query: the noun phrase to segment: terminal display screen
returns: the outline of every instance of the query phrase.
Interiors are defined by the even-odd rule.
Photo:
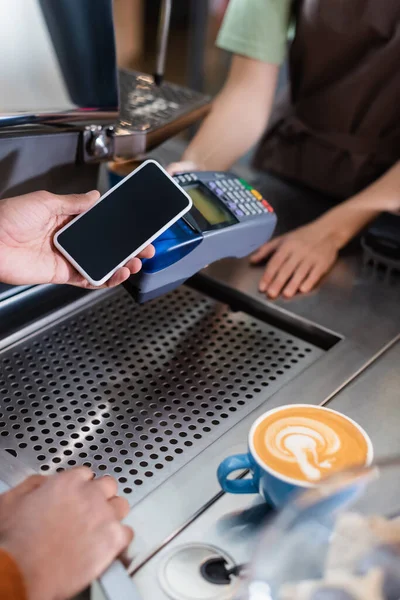
[[[204,186],[200,185],[189,188],[184,188],[191,198],[195,207],[208,223],[213,227],[220,227],[232,225],[238,221],[233,214],[227,209],[219,199],[215,197]]]

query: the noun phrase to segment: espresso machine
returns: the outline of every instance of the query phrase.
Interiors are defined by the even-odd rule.
[[[4,49],[12,48],[0,67],[3,92],[0,104],[0,166],[1,198],[43,188],[56,193],[79,192],[95,186],[99,165],[103,161],[135,159],[144,155],[153,148],[197,121],[207,112],[210,99],[201,93],[163,81],[171,14],[172,0],[161,0],[160,9],[157,57],[153,75],[124,69],[117,70],[115,37],[112,0],[34,0],[20,0],[12,10],[4,5],[0,9],[0,19]]]

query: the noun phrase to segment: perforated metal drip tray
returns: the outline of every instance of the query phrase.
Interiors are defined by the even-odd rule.
[[[0,353],[0,446],[39,472],[51,473],[76,465],[88,465],[98,474],[111,473],[119,479],[121,489],[132,506],[235,424],[323,354],[322,350],[242,312],[233,312],[226,306],[186,287],[143,306],[137,306],[123,289],[111,293],[47,328]]]

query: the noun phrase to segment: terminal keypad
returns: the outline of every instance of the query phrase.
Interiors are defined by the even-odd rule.
[[[239,220],[245,220],[249,218],[253,218],[264,213],[273,212],[272,208],[267,201],[263,198],[261,194],[245,181],[239,178],[233,177],[220,177],[203,183],[212,192],[220,198]],[[199,177],[194,173],[185,173],[187,174],[176,175],[175,178],[179,184],[186,185],[197,182]]]
[[[268,212],[273,212],[273,209],[257,190],[253,189],[247,182],[238,178],[221,178],[209,182],[206,184],[209,189],[217,195],[240,220],[248,218],[252,218],[258,215]]]

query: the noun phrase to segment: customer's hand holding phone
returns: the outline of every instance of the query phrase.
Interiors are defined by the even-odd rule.
[[[190,197],[159,164],[152,160],[147,160],[140,166],[102,196],[94,206],[65,225],[54,235],[54,244],[59,251],[83,277],[94,286],[99,287],[110,281],[126,264],[136,268],[135,258],[151,243],[192,208],[192,201]]]
[[[74,217],[90,209],[98,200],[100,196],[99,191],[91,191],[87,194],[71,195],[56,195],[43,190],[26,195],[0,200],[0,281],[12,285],[24,285],[46,283],[69,284],[85,288],[94,287],[54,248],[53,237],[56,231],[66,224]],[[149,245],[136,257],[117,270],[104,286],[110,287],[117,286],[141,269],[141,258],[151,258],[154,254],[154,247]]]

